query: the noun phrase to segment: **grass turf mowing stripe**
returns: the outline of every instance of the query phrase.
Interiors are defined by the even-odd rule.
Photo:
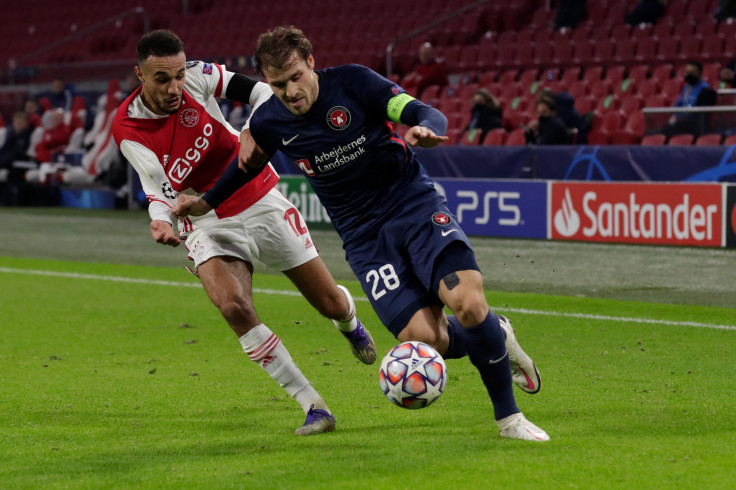
[[[736,326],[684,321],[673,321],[635,317],[624,317],[552,311],[534,310],[522,308],[503,308],[493,307],[494,310],[500,310],[517,313],[533,315],[575,318],[591,320],[613,321],[620,322],[674,326],[679,326],[728,330],[736,330]],[[85,279],[129,283],[134,283],[180,287],[202,287],[200,282],[191,282],[171,281],[115,276],[61,272],[56,271],[0,267],[0,272],[8,273]],[[253,293],[292,296],[301,296],[301,293],[294,291],[254,288]],[[364,296],[355,296],[354,299],[358,301],[369,301]]]

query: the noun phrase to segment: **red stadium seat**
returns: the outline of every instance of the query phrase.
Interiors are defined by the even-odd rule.
[[[611,28],[611,38],[620,41],[624,39],[627,39],[631,37],[631,25],[623,23],[623,18],[617,21],[622,23],[616,24]]]
[[[598,129],[607,133],[607,134],[611,134],[615,132],[621,128],[625,119],[625,116],[623,112],[616,110],[612,110],[603,114],[600,127]]]
[[[672,104],[668,104],[667,100],[663,95],[659,94],[655,94],[650,96],[644,100],[644,107],[666,107]]]
[[[656,79],[663,83],[667,80],[671,78],[673,71],[673,65],[669,63],[665,63],[656,66],[652,69],[652,73],[651,77]]]
[[[628,78],[633,81],[637,82],[637,83],[648,78],[649,72],[649,64],[645,64],[641,65],[632,66],[628,71]]]
[[[588,145],[609,145],[609,134],[604,131],[596,129],[588,131],[587,140]]]
[[[493,70],[484,71],[480,77],[478,81],[479,85],[486,88],[490,85],[493,84],[498,76],[497,72]]]
[[[694,136],[690,134],[680,134],[671,137],[668,142],[668,145],[673,146],[689,146],[693,144]]]
[[[506,131],[502,128],[498,128],[490,131],[486,134],[482,142],[483,145],[487,145],[500,146],[505,144],[507,134]]]
[[[659,92],[660,93],[669,100],[675,100],[679,96],[682,91],[685,82],[681,79],[674,78],[664,81]]]
[[[726,137],[724,141],[723,140],[723,145],[726,145],[731,146],[736,145],[736,135],[732,135],[727,137]]]
[[[580,67],[569,67],[564,70],[560,79],[564,84],[569,85],[576,82],[580,81],[581,69]]]
[[[593,60],[595,64],[610,65],[615,62],[616,41],[609,39],[604,39],[595,43],[595,52]]]
[[[599,99],[611,94],[612,90],[611,82],[607,79],[603,79],[593,83],[590,88],[590,94],[595,97]]]
[[[696,141],[694,146],[716,146],[721,144],[722,136],[719,134],[713,133],[715,134],[706,134],[699,137]]]
[[[498,83],[502,85],[510,84],[515,82],[519,74],[518,70],[513,69],[509,69],[502,72],[499,77]]]
[[[504,144],[507,146],[521,146],[526,145],[526,137],[523,129],[514,129],[508,136]]]
[[[603,67],[599,66],[586,67],[582,79],[588,83],[592,83],[601,79],[603,75]]]
[[[518,44],[516,46],[516,53],[513,62],[510,64],[518,69],[523,70],[534,66],[535,48],[534,42],[528,42],[530,43]]]
[[[680,45],[679,60],[686,61],[692,59],[699,59],[701,54],[702,44],[702,39],[698,36],[692,36],[687,38],[683,38]]]
[[[480,144],[481,140],[482,132],[476,129],[477,130],[470,130],[462,134],[459,140],[459,144],[462,146],[475,146]]]
[[[538,79],[539,74],[539,70],[535,68],[524,70],[519,77],[518,83],[519,83],[523,90],[527,90],[532,83]]]
[[[574,64],[587,66],[594,63],[595,59],[595,43],[592,41],[585,40],[581,41],[576,41],[574,46],[573,59]]]
[[[584,114],[590,112],[594,110],[597,103],[597,101],[594,97],[588,96],[584,96],[586,97],[576,98],[575,105],[576,108],[580,114]]]
[[[536,43],[534,51],[534,56],[533,60],[534,66],[539,67],[549,65],[551,61],[554,62],[553,57],[553,45],[550,43],[541,43],[543,44]]]
[[[612,24],[619,23],[623,23],[625,15],[629,9],[629,7],[626,2],[608,2],[609,6],[606,13],[605,22],[612,23]]]
[[[647,38],[642,38],[637,40],[636,49],[634,55],[636,62],[649,62],[655,58],[657,53],[658,45],[658,41],[654,38],[649,37]]]
[[[700,59],[709,60],[718,60],[723,59],[725,38],[722,34],[713,33],[703,38],[703,41],[700,55]]]
[[[645,79],[638,83],[637,89],[636,93],[642,97],[642,98],[646,98],[659,92],[660,90],[660,85],[658,81],[654,79]]]
[[[638,94],[631,94],[633,95],[628,95],[622,98],[620,108],[626,115],[639,111],[643,107],[644,103],[643,97]]]
[[[571,95],[577,100],[588,95],[588,91],[589,85],[586,81],[579,80],[567,85],[567,92]]]
[[[565,39],[555,41],[553,46],[552,63],[561,66],[566,66],[573,62],[574,56],[574,45],[572,40]]]
[[[656,59],[661,62],[672,62],[678,60],[679,54],[680,39],[674,36],[661,38],[659,41]]]
[[[643,138],[640,145],[647,146],[661,146],[665,144],[666,140],[666,136],[662,134],[656,134],[652,135],[648,135]]]
[[[688,37],[693,36],[695,29],[695,24],[690,20],[684,19],[676,22],[673,29],[673,35],[681,39],[684,39]]]
[[[626,72],[626,67],[622,65],[617,65],[609,67],[606,71],[605,78],[613,85],[619,85],[623,80],[625,76]]]

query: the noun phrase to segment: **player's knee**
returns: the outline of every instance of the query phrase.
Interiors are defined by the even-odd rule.
[[[466,295],[460,295],[454,298],[452,302],[447,305],[453,312],[458,320],[465,327],[477,325],[482,322],[487,315],[489,308],[484,296],[476,294],[468,294]]]
[[[248,325],[251,326],[255,325],[259,323],[256,311],[252,304],[247,303],[244,299],[235,298],[225,301],[221,304],[219,306],[221,313],[226,320],[232,327]]]

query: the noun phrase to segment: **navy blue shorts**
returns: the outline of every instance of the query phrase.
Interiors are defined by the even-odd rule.
[[[406,211],[386,222],[374,235],[364,236],[345,245],[347,260],[381,321],[396,337],[418,310],[428,306],[443,305],[438,296],[439,281],[449,273],[464,270],[479,270],[469,241],[456,219],[442,203],[432,202]]]

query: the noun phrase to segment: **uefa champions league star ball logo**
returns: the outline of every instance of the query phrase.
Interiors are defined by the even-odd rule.
[[[163,193],[166,198],[171,199],[176,199],[177,195],[177,194],[173,189],[170,183],[168,182],[163,182],[161,188]]]
[[[337,131],[341,131],[345,129],[349,126],[351,119],[351,115],[347,108],[340,106],[335,106],[329,110],[326,119],[328,124],[332,129]]]
[[[197,110],[193,108],[186,108],[180,112],[179,117],[180,123],[184,126],[190,128],[196,126],[199,121],[199,115]]]

